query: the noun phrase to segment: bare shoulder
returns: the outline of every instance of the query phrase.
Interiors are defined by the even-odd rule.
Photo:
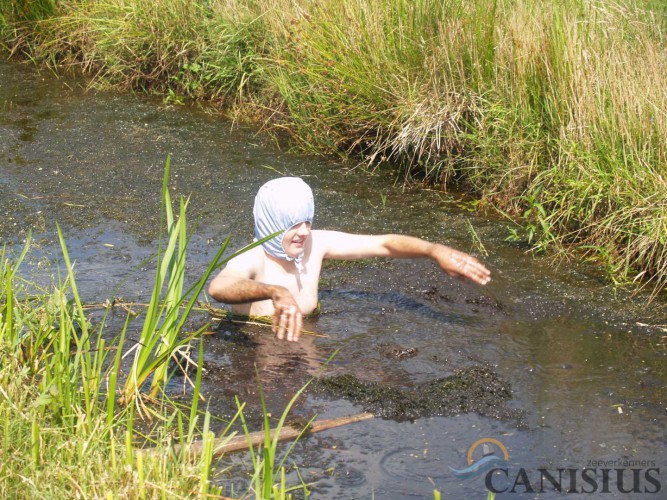
[[[316,229],[312,231],[313,243],[319,246],[324,246],[329,244],[337,238],[347,234],[339,231],[329,230]]]
[[[227,264],[221,272],[221,274],[248,278],[252,278],[262,269],[265,256],[263,248],[260,245],[248,250],[243,251],[229,260]]]

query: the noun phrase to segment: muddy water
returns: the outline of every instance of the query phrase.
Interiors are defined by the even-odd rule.
[[[212,411],[223,417],[233,412],[233,395],[249,402],[251,418],[257,411],[256,365],[272,412],[276,415],[295,391],[337,349],[326,371],[331,375],[350,374],[365,382],[376,382],[406,390],[475,366],[490,369],[513,390],[507,409],[522,417],[504,419],[465,413],[405,420],[380,418],[312,436],[298,445],[292,457],[317,498],[429,498],[436,487],[446,498],[485,497],[484,475],[461,480],[449,468],[465,469],[469,447],[481,438],[497,438],[509,452],[508,476],[495,476],[496,487],[509,490],[521,468],[539,492],[539,468],[578,470],[577,490],[582,487],[581,470],[597,461],[609,461],[607,468],[623,467],[622,460],[644,461],[634,468],[662,468],[659,494],[619,493],[614,480],[604,498],[647,498],[664,496],[667,462],[665,427],[667,420],[667,383],[665,298],[646,308],[646,297],[613,290],[594,268],[576,261],[558,266],[544,258],[531,258],[515,245],[505,242],[507,223],[469,214],[435,192],[405,190],[387,174],[366,175],[335,162],[281,152],[256,133],[192,108],[166,106],[158,101],[126,95],[82,91],[81,82],[36,74],[30,67],[0,64],[0,239],[17,248],[31,231],[36,243],[26,272],[39,282],[49,282],[58,258],[54,222],[61,224],[76,264],[79,288],[88,303],[119,296],[128,301],[148,300],[153,268],[144,261],[155,251],[159,213],[159,192],[165,158],[172,153],[172,192],[191,196],[190,227],[196,226],[189,253],[189,276],[200,274],[226,236],[232,235],[231,249],[251,241],[251,202],[259,185],[280,173],[303,176],[313,186],[317,206],[315,226],[361,232],[405,232],[480,254],[469,229],[473,228],[489,255],[483,257],[495,274],[491,284],[483,288],[446,277],[427,261],[370,261],[327,265],[321,280],[321,315],[307,320],[305,328],[326,336],[307,336],[297,349],[275,342],[264,327],[221,323],[205,340],[205,389]],[[363,411],[362,405],[310,392],[297,403],[296,413],[329,418]],[[558,497],[547,484],[545,494],[530,493],[521,485],[499,497]],[[243,467],[237,463],[234,479],[222,476],[220,482],[241,487]],[[641,475],[640,491],[657,489]],[[411,355],[387,356],[388,347]],[[601,496],[601,475],[591,497]],[[632,472],[626,473],[625,489],[631,488]],[[182,380],[174,379],[172,389],[179,392]],[[194,317],[193,328],[208,319]],[[482,458],[478,447],[473,460]]]

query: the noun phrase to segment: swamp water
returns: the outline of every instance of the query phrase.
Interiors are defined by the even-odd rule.
[[[90,304],[120,297],[127,302],[146,302],[150,295],[154,267],[146,261],[156,250],[160,187],[166,156],[172,154],[172,194],[191,195],[189,218],[193,231],[187,269],[193,279],[202,272],[227,235],[232,235],[231,249],[243,247],[252,236],[252,202],[258,186],[279,174],[303,176],[315,190],[317,227],[374,233],[396,232],[416,235],[478,254],[471,226],[489,254],[481,257],[493,271],[493,281],[485,288],[447,277],[428,261],[370,261],[326,264],[321,281],[321,314],[306,320],[305,328],[326,336],[306,335],[297,347],[274,341],[267,327],[223,322],[205,337],[204,389],[211,412],[225,418],[234,412],[233,395],[248,403],[250,422],[259,425],[257,367],[271,413],[277,416],[290,397],[337,350],[325,373],[363,391],[371,388],[396,395],[395,401],[455,374],[478,374],[476,389],[487,395],[485,380],[499,391],[493,411],[436,411],[420,418],[406,410],[402,419],[344,390],[337,397],[314,387],[297,403],[296,415],[330,418],[362,412],[365,406],[386,416],[310,436],[297,445],[291,457],[316,498],[432,498],[435,487],[447,498],[485,498],[484,474],[465,479],[450,470],[466,468],[469,449],[481,438],[496,438],[508,451],[507,475],[494,476],[495,487],[509,490],[498,498],[559,498],[547,480],[544,493],[532,493],[521,483],[509,493],[521,469],[539,492],[539,470],[573,469],[578,489],[593,490],[582,478],[583,468],[597,468],[597,488],[587,498],[665,498],[667,470],[665,425],[667,421],[666,313],[664,296],[647,308],[645,295],[632,297],[607,285],[595,269],[576,262],[555,266],[551,260],[526,256],[521,248],[506,242],[507,222],[482,218],[456,208],[447,197],[430,191],[406,191],[387,174],[368,175],[325,160],[280,152],[258,134],[192,108],[165,106],[159,101],[127,95],[81,91],[80,82],[37,74],[29,67],[0,62],[0,238],[18,250],[30,230],[36,242],[25,273],[30,279],[49,284],[59,253],[55,229],[56,220],[65,233],[83,299]],[[625,461],[640,469],[639,493],[619,493],[614,475],[607,494],[602,492],[601,468],[626,468],[624,489],[632,489],[633,475]],[[233,457],[231,473],[219,481],[242,489],[246,459]],[[644,471],[658,467],[659,493]],[[125,317],[121,310],[110,317],[111,328]],[[209,320],[208,316],[192,317],[193,329]],[[171,390],[182,391],[183,380],[175,377]],[[474,462],[481,460],[482,446],[472,449]]]

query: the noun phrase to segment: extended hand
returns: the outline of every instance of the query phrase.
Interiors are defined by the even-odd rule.
[[[274,294],[273,298],[274,312],[272,324],[272,329],[278,339],[284,339],[286,334],[286,340],[297,342],[299,339],[303,323],[303,316],[301,310],[292,296],[286,288]]]
[[[451,276],[463,276],[479,284],[484,285],[490,281],[491,272],[480,262],[475,258],[467,254],[443,245],[438,245],[433,257],[440,267]]]

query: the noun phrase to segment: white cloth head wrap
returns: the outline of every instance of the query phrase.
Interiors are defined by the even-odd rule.
[[[301,271],[301,262],[302,254],[293,259],[285,253],[282,243],[285,232],[294,226],[303,222],[313,222],[314,214],[314,201],[312,191],[308,185],[301,179],[296,177],[282,177],[267,182],[260,188],[256,196],[253,211],[255,223],[255,239],[260,240],[280,230],[281,233],[262,244],[266,252],[279,259],[290,261],[294,260],[298,270]]]

